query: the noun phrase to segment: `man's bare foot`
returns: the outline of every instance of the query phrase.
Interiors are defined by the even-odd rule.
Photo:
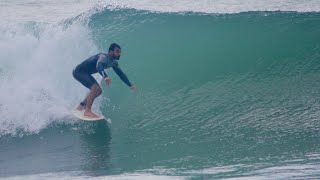
[[[78,105],[78,107],[76,109],[80,111],[84,110],[85,108],[85,106]]]
[[[84,115],[85,116],[94,118],[99,117],[99,116],[95,114],[90,110],[85,110]]]

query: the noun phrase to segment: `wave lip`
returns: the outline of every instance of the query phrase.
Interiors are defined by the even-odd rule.
[[[212,1],[208,0],[201,0],[197,1],[189,0],[125,0],[121,1],[109,0],[105,2],[105,6],[111,7],[111,9],[115,8],[119,9],[126,8],[131,8],[139,10],[146,10],[154,12],[194,12],[218,14],[228,14],[244,12],[255,11],[285,11],[308,12],[320,12],[320,1],[318,0],[301,1],[295,0],[271,0],[267,1],[245,0],[240,1],[236,0],[231,0],[227,1],[221,0]]]

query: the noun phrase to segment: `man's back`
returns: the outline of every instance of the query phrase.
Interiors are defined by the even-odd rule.
[[[76,67],[79,71],[86,72],[89,74],[93,74],[98,72],[97,71],[96,67],[97,61],[99,58],[99,54],[95,54],[97,55],[94,55],[85,60]]]

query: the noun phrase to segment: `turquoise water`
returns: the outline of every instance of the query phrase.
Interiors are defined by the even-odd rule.
[[[0,100],[0,125],[0,177],[5,178],[31,179],[38,178],[65,178],[164,179],[249,179],[296,179],[319,178],[320,146],[319,96],[320,43],[320,16],[319,12],[259,11],[234,13],[182,12],[155,12],[130,8],[113,8],[105,6],[56,23],[22,22],[1,28],[0,46],[2,50],[0,72],[1,95]],[[112,120],[111,125],[106,122],[80,122],[71,117],[69,111],[84,97],[86,90],[71,77],[72,68],[93,53],[106,51],[112,41],[122,45],[122,56],[119,63],[131,81],[142,92],[138,94],[129,89],[112,71],[106,70],[113,80],[111,86],[107,87],[102,83],[103,94],[94,105],[94,109]],[[24,61],[15,52],[20,48]]]

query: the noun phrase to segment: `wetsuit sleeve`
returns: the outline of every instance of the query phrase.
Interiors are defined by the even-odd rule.
[[[99,56],[99,60],[98,58],[96,68],[99,74],[104,78],[108,77],[104,70],[106,65],[106,56],[102,54],[97,55]]]
[[[118,65],[116,65],[112,67],[113,69],[123,82],[129,86],[130,88],[132,85],[125,74],[123,72]]]

